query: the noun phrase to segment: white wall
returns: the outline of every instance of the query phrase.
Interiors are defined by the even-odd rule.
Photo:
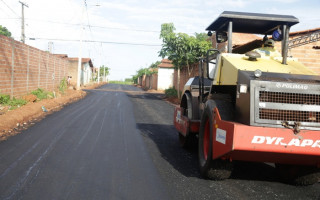
[[[86,84],[90,83],[91,77],[92,77],[92,73],[89,63],[84,63],[83,65],[83,69],[81,75],[81,84],[84,85],[88,85]]]
[[[173,83],[174,69],[172,68],[159,68],[158,71],[158,90],[163,90],[167,89],[171,87],[173,87]]]

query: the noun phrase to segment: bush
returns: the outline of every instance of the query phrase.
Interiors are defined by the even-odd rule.
[[[178,94],[176,89],[173,87],[165,90],[165,95],[168,97],[177,97],[178,95],[176,94]]]
[[[10,106],[10,110],[12,110],[16,108],[26,104],[27,102],[26,100],[22,99],[18,99],[14,98],[11,100],[9,95],[1,94],[0,95],[0,104],[6,105]]]
[[[48,92],[47,92],[40,88],[38,88],[38,89],[31,92],[33,94],[37,96],[37,98],[41,100],[44,99],[48,98]]]
[[[64,93],[64,92],[67,88],[67,81],[64,77],[60,82],[59,86],[59,90],[63,95]]]
[[[0,104],[7,104],[10,100],[10,96],[9,95],[1,94],[0,95]]]

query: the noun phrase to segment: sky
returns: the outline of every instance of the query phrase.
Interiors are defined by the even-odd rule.
[[[153,63],[162,59],[158,54],[161,48],[160,30],[163,23],[174,23],[177,32],[182,32],[191,35],[202,32],[224,11],[232,11],[292,15],[297,17],[300,23],[292,27],[290,31],[298,31],[320,27],[320,0],[207,0],[107,0],[20,0],[29,6],[24,8],[26,44],[47,51],[50,45],[53,54],[66,54],[70,57],[87,57],[91,58],[95,67],[106,66],[110,68],[109,80],[122,80],[133,77],[139,69],[148,67]],[[21,41],[21,3],[17,0],[0,0],[0,25],[4,26],[11,32],[14,39]],[[83,42],[79,43],[82,38]]]

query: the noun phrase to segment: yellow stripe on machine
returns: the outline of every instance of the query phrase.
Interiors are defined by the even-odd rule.
[[[316,73],[309,69],[301,63],[297,61],[297,59],[292,58],[288,58],[287,63],[289,64],[285,65],[281,64],[282,57],[275,57],[275,58],[263,55],[262,57],[257,59],[257,61],[249,61],[247,56],[243,54],[237,54],[223,53],[220,60],[219,65],[220,66],[216,74],[216,78],[215,79],[214,84],[225,85],[237,85],[237,78],[238,70],[250,71],[254,71],[259,68],[262,72],[285,73],[292,74],[313,75],[317,75]]]

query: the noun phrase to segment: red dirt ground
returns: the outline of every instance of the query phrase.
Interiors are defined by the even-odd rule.
[[[68,89],[63,95],[56,95],[59,97],[52,99],[47,99],[37,102],[30,102],[23,106],[14,110],[9,111],[5,108],[0,111],[0,141],[6,139],[11,136],[18,134],[22,130],[26,129],[34,124],[43,118],[47,115],[51,113],[59,110],[68,104],[77,101],[85,96],[86,92],[79,90]],[[104,84],[95,84],[90,86],[85,87],[84,89],[93,89]],[[46,113],[41,109],[43,105],[47,111]]]

